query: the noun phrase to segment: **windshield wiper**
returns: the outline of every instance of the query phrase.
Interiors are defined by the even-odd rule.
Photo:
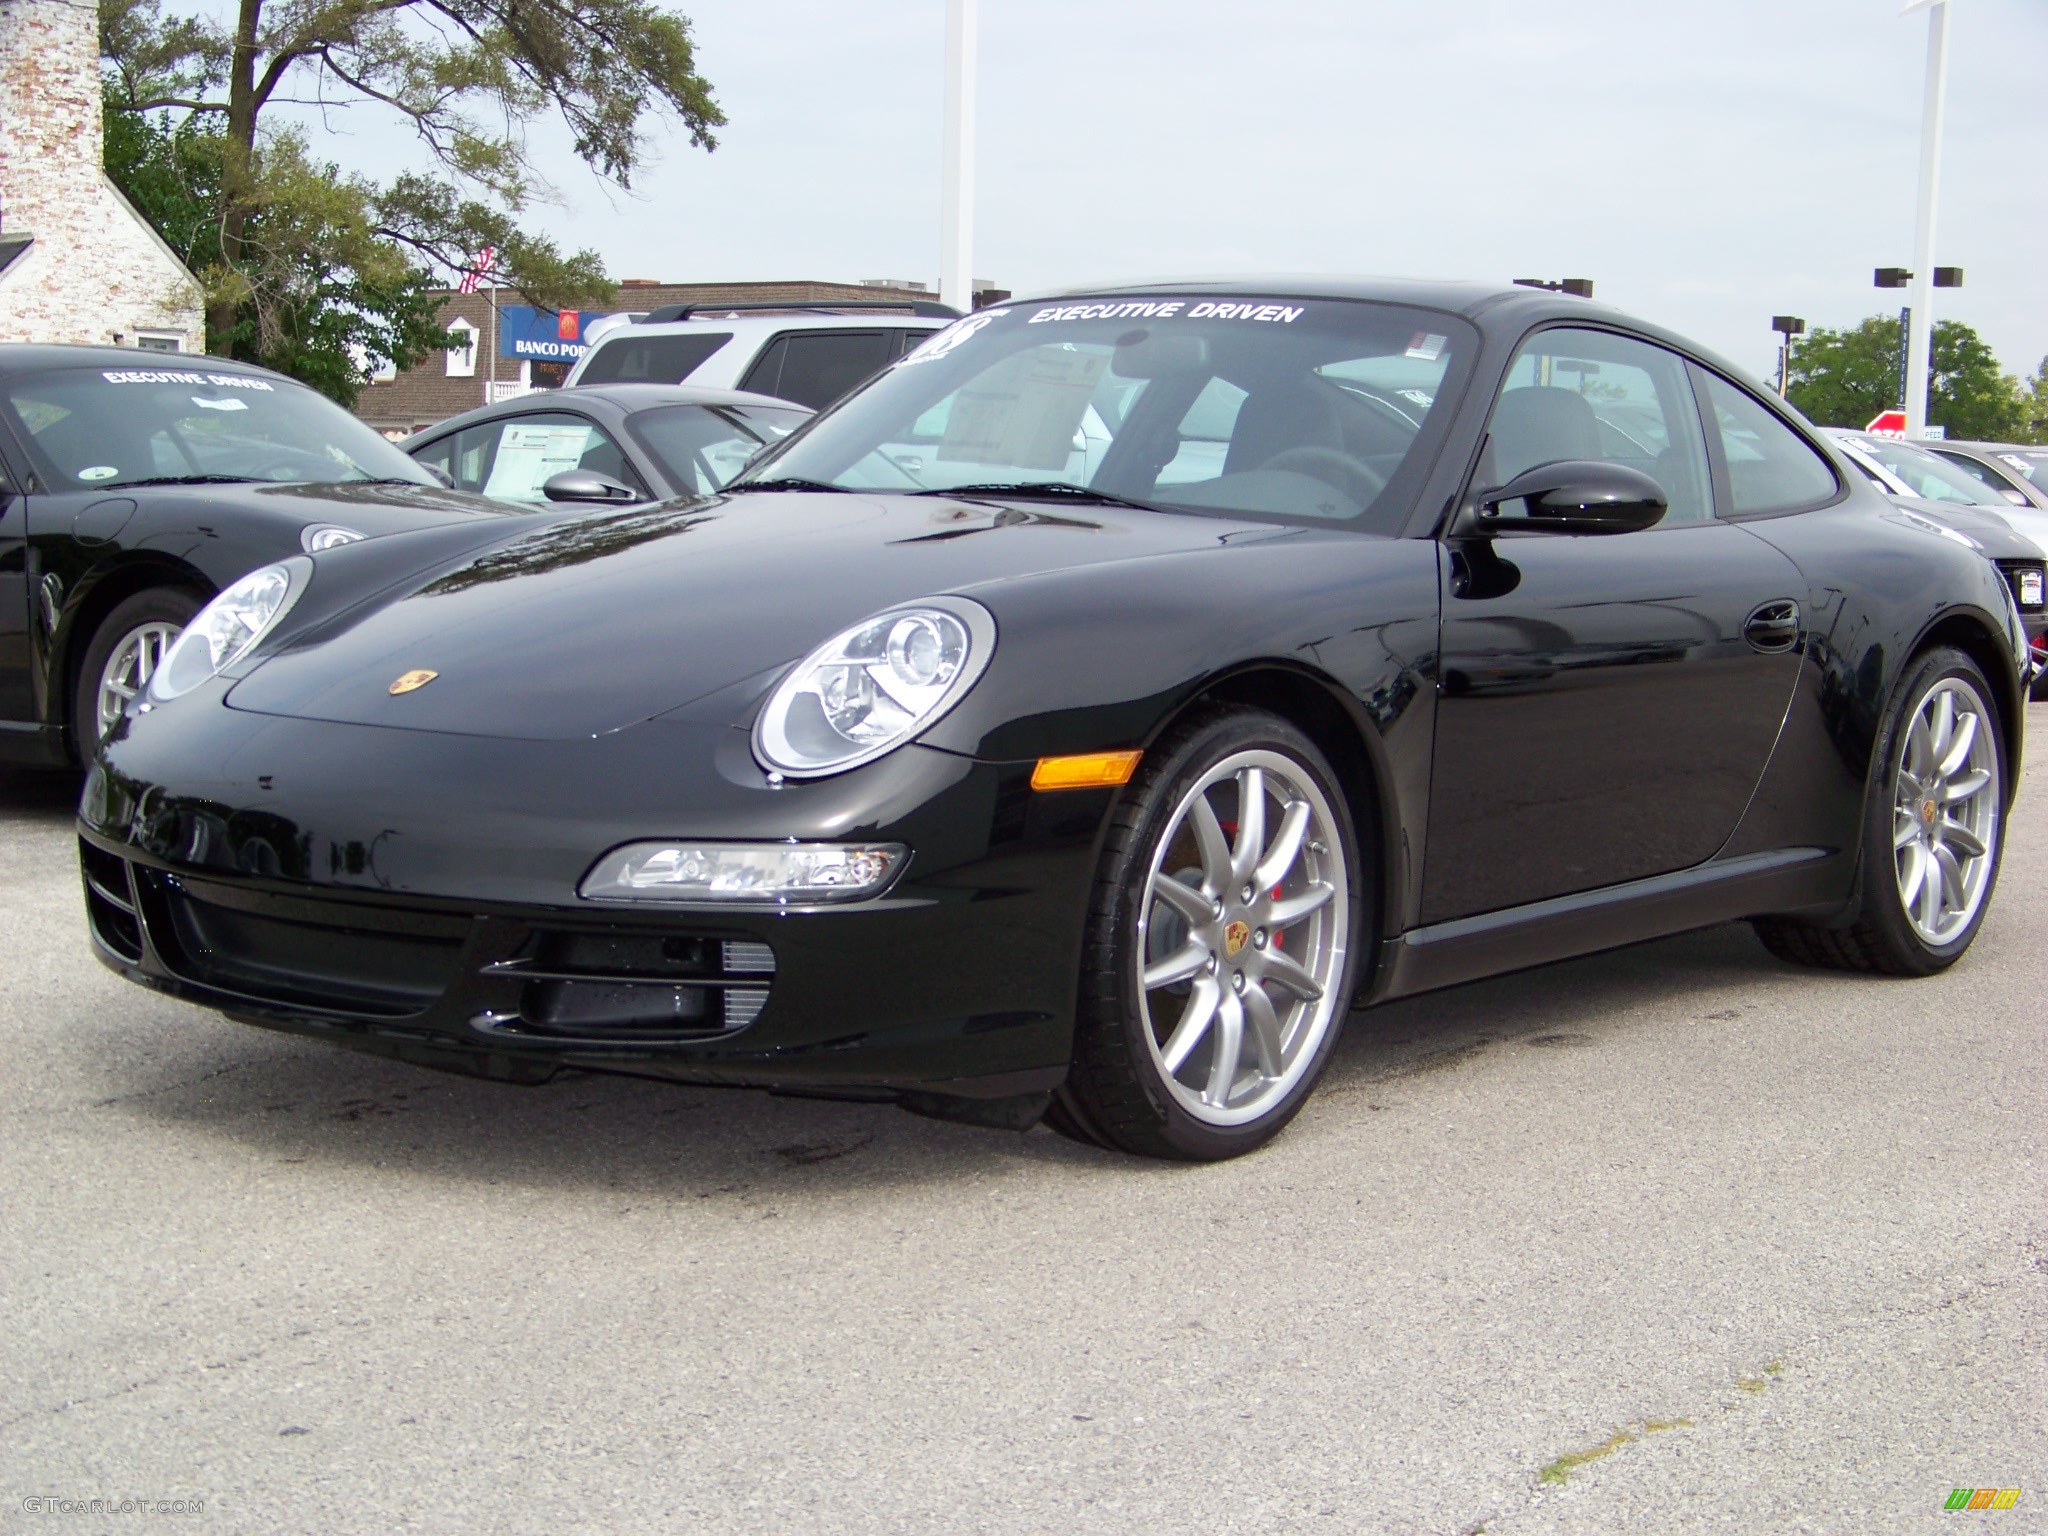
[[[235,484],[252,482],[257,477],[216,474],[193,474],[189,475],[160,476],[118,481],[92,488],[101,489],[147,487],[154,486],[196,484]]]
[[[798,477],[781,477],[756,481],[735,483],[724,488],[727,494],[751,491],[779,492],[788,491],[846,493],[848,488],[820,481]]]
[[[906,493],[919,496],[969,498],[1002,497],[1012,499],[1043,497],[1082,500],[1095,504],[1119,506],[1138,510],[1155,511],[1163,510],[1154,504],[1091,488],[1062,482],[998,482],[929,489]]]

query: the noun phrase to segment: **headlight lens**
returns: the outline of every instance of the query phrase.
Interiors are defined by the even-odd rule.
[[[314,524],[302,529],[301,540],[302,548],[308,553],[315,553],[350,543],[361,541],[366,536],[359,531],[339,525],[327,524]]]
[[[901,845],[767,844],[719,844],[645,841],[616,849],[599,860],[582,882],[579,893],[587,899],[674,902],[808,902],[853,899],[878,892],[900,869],[908,854]]]
[[[754,733],[755,755],[769,768],[794,777],[812,777],[839,772],[881,756],[932,724],[966,693],[986,667],[995,643],[995,621],[982,605],[960,598],[939,598],[881,613],[838,635],[810,655],[781,681],[762,708]]]
[[[245,656],[288,610],[304,586],[310,563],[300,558],[254,570],[221,592],[187,626],[150,680],[150,696],[158,701],[173,699],[195,688]]]

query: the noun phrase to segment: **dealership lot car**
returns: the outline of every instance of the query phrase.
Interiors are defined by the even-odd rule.
[[[2048,447],[1974,442],[1939,442],[1928,450],[1989,487],[2015,506],[2028,506],[2048,512]]]
[[[444,488],[356,418],[304,386],[266,370],[211,357],[174,358],[111,347],[0,345],[0,761],[55,764],[83,755],[141,689],[184,624],[221,588],[264,563],[374,535],[455,522],[496,524],[504,509]]]
[[[462,489],[527,507],[577,502],[626,504],[710,494],[726,485],[757,455],[809,418],[810,410],[764,396],[689,386],[615,385],[566,388],[488,405],[440,423],[405,440],[403,450]]]
[[[1979,553],[1930,520],[1901,517],[1797,418],[1681,339],[1573,298],[1467,285],[1277,282],[1150,287],[1001,305],[935,336],[707,501],[565,519],[434,557],[371,542],[267,566],[217,599],[103,746],[80,805],[87,907],[97,953],[125,976],[249,1020],[427,1064],[536,1082],[567,1066],[861,1098],[992,1125],[1033,1123],[1142,1154],[1207,1160],[1252,1150],[1286,1125],[1316,1084],[1349,1006],[1738,917],[1788,959],[1899,975],[1939,971],[1969,948],[1992,894],[2021,753],[2026,650],[2013,589]]]
[[[752,303],[724,306],[669,306],[592,331],[590,345],[567,377],[568,386],[658,382],[743,390],[821,410],[958,317],[957,311],[935,302],[854,301],[813,306]]]

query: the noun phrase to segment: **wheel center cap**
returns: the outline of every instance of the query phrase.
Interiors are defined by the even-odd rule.
[[[1248,944],[1251,931],[1249,926],[1244,920],[1233,920],[1224,928],[1224,944],[1226,957],[1235,958]]]
[[[1930,826],[1935,822],[1938,813],[1936,802],[1930,798],[1923,801],[1921,808],[1921,819]]]

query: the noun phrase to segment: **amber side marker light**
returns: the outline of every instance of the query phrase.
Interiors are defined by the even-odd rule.
[[[1120,786],[1130,781],[1143,754],[1136,750],[1040,758],[1034,768],[1031,783],[1033,790],[1052,790]]]

